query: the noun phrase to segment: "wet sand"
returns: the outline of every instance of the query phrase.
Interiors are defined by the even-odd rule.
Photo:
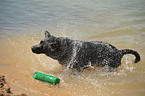
[[[26,94],[14,95],[11,91],[11,89],[7,83],[4,75],[0,75],[0,96],[28,96]]]

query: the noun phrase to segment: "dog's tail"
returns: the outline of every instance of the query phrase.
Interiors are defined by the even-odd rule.
[[[122,51],[121,49],[122,55],[128,54],[132,54],[135,55],[136,59],[135,57],[135,63],[139,62],[141,59],[139,53],[133,50],[129,49],[123,49]]]

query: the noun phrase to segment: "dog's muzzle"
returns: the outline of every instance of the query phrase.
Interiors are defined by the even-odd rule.
[[[40,54],[44,52],[42,46],[38,45],[34,45],[36,46],[32,46],[31,49],[33,53]]]

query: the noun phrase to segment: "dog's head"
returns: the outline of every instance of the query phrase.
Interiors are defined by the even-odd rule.
[[[59,38],[53,36],[47,31],[45,31],[45,39],[40,41],[41,42],[37,45],[32,46],[31,48],[33,53],[40,54],[46,54],[47,56],[51,56],[52,57],[57,56],[57,54],[59,50],[60,45],[60,41]]]

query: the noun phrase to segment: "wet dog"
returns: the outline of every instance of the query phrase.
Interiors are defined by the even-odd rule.
[[[56,37],[52,35],[47,31],[45,33],[45,39],[40,41],[40,44],[36,45],[31,47],[33,53],[40,54],[45,54],[50,57],[54,59],[58,60],[59,63],[70,68],[78,71],[81,72],[85,69],[94,66],[102,66],[100,67],[108,66],[111,68],[116,68],[121,65],[121,60],[124,54],[131,54],[135,55],[135,63],[139,62],[140,60],[140,55],[135,51],[129,49],[119,50],[117,48],[110,44],[100,41],[93,41],[87,42],[76,40],[72,40],[68,38],[64,37]]]

